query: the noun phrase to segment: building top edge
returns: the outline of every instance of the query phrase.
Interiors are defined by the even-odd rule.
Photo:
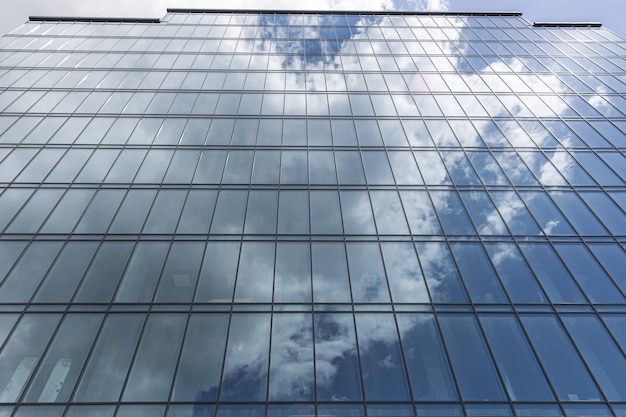
[[[602,27],[602,22],[534,22],[533,25],[535,27]]]
[[[289,13],[304,14],[347,14],[351,15],[356,14],[396,15],[422,15],[469,16],[521,16],[523,12],[497,12],[475,11],[461,11],[457,12],[449,11],[400,11],[360,10],[356,11],[352,10],[348,11],[326,10],[295,10],[273,9],[206,9],[184,8],[168,8],[167,13],[259,13],[268,13],[285,14]]]
[[[108,17],[81,17],[59,16],[29,16],[29,21],[44,21],[67,22],[99,22],[122,23],[161,23],[161,20],[158,18],[130,18]]]

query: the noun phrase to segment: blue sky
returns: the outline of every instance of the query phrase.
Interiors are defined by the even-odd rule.
[[[217,8],[227,5],[234,8],[303,8],[323,10],[330,9],[377,10],[394,8],[400,10],[438,10],[465,11],[521,11],[529,22],[540,21],[600,21],[606,27],[626,38],[626,25],[623,20],[626,15],[626,0],[439,0],[309,0],[305,1],[285,0],[230,0],[226,2],[211,0],[104,0],[19,0],[11,3],[11,7],[5,7],[0,17],[0,34],[6,33],[20,25],[27,20],[29,15],[158,17],[162,17],[167,7]]]

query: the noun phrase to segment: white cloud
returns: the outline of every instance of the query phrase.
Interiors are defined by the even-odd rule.
[[[449,0],[409,0],[408,4],[414,8],[414,10],[430,11],[444,11],[449,10],[450,4]]]

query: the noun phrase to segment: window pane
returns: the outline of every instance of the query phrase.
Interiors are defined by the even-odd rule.
[[[367,401],[400,401],[409,399],[409,393],[404,364],[402,358],[395,322],[391,314],[357,314],[356,319],[357,330],[365,396]]]
[[[498,375],[491,360],[479,328],[474,318],[469,315],[440,315],[439,318],[442,332],[447,345],[453,370],[456,374],[462,398],[471,401],[501,401],[505,399]]]
[[[555,317],[548,315],[527,315],[522,317],[522,323],[528,333],[531,342],[560,400],[572,401],[585,400],[596,401],[600,399],[600,395],[578,355]]]
[[[358,401],[362,399],[359,366],[357,352],[354,322],[352,314],[316,314],[314,318],[315,322],[315,354],[317,399],[321,401]]]
[[[176,378],[172,393],[172,401],[215,401],[217,398],[228,325],[228,316],[221,314],[192,314],[188,325]]]
[[[0,354],[0,402],[16,402],[34,370],[60,319],[60,314],[28,314],[22,318]]]
[[[184,331],[187,316],[183,314],[153,314],[149,316],[127,383],[122,399],[124,401],[164,401],[168,398]]]
[[[43,361],[29,389],[25,399],[32,402],[63,402],[68,401],[76,383],[95,337],[102,321],[102,315],[90,314],[73,314],[66,316]]]
[[[413,396],[416,401],[436,401],[457,400],[458,396],[443,345],[433,315],[429,314],[398,314],[397,318],[409,375],[413,392]]]
[[[195,289],[204,250],[204,243],[198,242],[179,242],[172,243],[163,272],[160,279],[155,299],[156,302],[191,302]]]
[[[270,326],[270,316],[266,314],[233,314],[231,321],[222,380],[220,398],[225,401],[264,401],[266,397],[267,378],[269,354]],[[253,339],[256,343],[249,343]]]
[[[115,314],[108,316],[80,382],[78,389],[74,397],[74,401],[81,402],[113,402],[118,401],[140,334],[145,316],[138,314]]]
[[[504,315],[481,315],[480,320],[497,364],[510,397],[514,401],[553,401],[554,398],[537,361],[517,321],[514,316]]]
[[[310,314],[273,314],[269,377],[269,401],[312,401],[314,397],[313,341],[312,318]]]

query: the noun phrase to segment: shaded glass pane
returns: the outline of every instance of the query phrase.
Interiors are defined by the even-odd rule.
[[[136,356],[128,377],[128,382],[122,398],[123,401],[164,401],[168,398],[186,322],[186,314],[154,314],[150,315],[143,332]]]
[[[270,322],[270,315],[258,313],[254,314],[236,314],[232,316],[231,320],[222,379],[220,398],[225,401],[264,401],[266,396],[269,354]],[[254,343],[249,342],[254,339]]]
[[[433,315],[429,314],[402,314],[397,316],[398,324],[408,371],[414,398],[417,401],[437,401],[456,400],[458,396],[443,345]]]
[[[555,317],[548,315],[526,315],[521,318],[524,327],[549,379],[560,400],[599,400],[600,394],[570,341]]]
[[[554,399],[547,382],[520,326],[514,316],[502,315],[481,315],[480,320],[495,359],[510,397],[514,401],[550,401]]]
[[[310,314],[277,314],[273,316],[269,376],[269,401],[310,401],[314,399],[313,339],[312,318]]]
[[[204,243],[200,242],[174,242],[171,247],[160,279],[155,299],[156,302],[191,302],[194,293],[204,250]]]
[[[13,333],[4,346],[0,356],[0,402],[13,402],[17,401],[39,361],[50,338],[60,319],[60,314],[30,314],[23,317]]]
[[[226,334],[228,326],[228,316],[221,314],[193,314],[190,318],[183,346],[175,382],[172,393],[172,401],[216,401],[218,393],[223,357],[226,341]]]
[[[77,391],[74,397],[74,401],[83,402],[118,401],[140,334],[145,316],[141,314],[117,314],[108,316],[83,374]]]
[[[68,401],[76,383],[95,337],[102,321],[102,316],[93,314],[67,315],[63,321],[26,395],[26,401],[39,402],[63,402]]]
[[[365,396],[366,400],[372,401],[409,400],[409,392],[406,375],[396,328],[393,316],[389,314],[357,314],[356,319],[357,331]]]
[[[315,359],[317,398],[322,401],[357,401],[362,399],[359,367],[353,316],[349,314],[316,314],[314,318],[315,322]]]
[[[462,398],[466,400],[477,401],[504,400],[505,396],[497,373],[489,355],[485,342],[475,319],[469,315],[440,315],[439,320],[444,339],[447,345],[453,369],[456,375]]]

